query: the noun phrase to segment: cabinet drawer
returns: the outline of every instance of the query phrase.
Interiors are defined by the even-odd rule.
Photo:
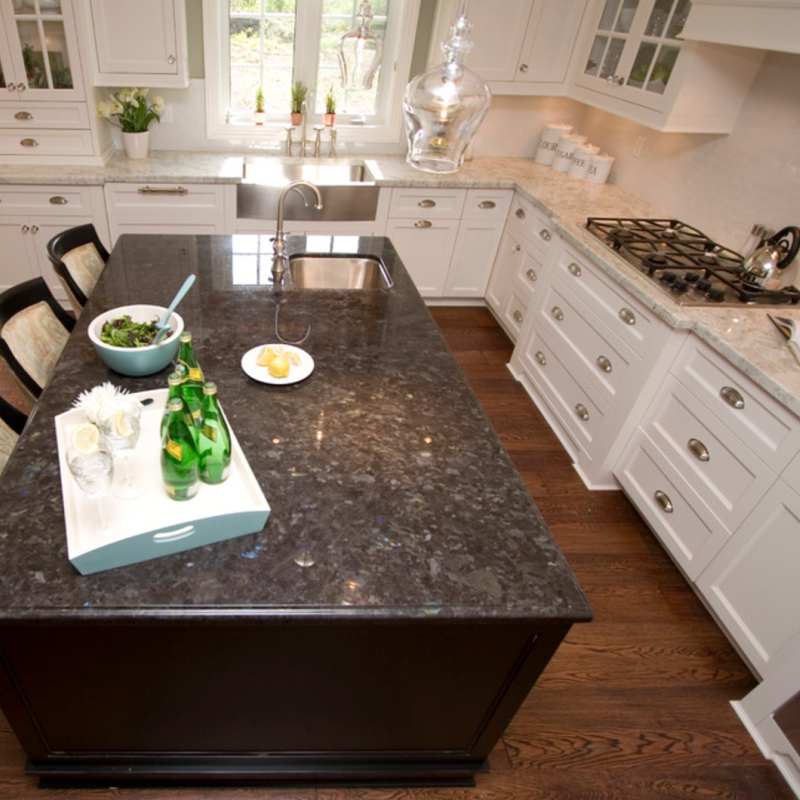
[[[564,276],[575,295],[589,308],[614,336],[618,337],[641,356],[659,351],[669,335],[669,328],[621,289],[600,275],[597,269],[590,266],[565,247],[558,257],[557,273]]]
[[[544,264],[540,256],[539,256],[527,248],[523,250],[521,262],[517,268],[513,278],[514,287],[515,291],[530,302],[537,285],[539,285],[544,273]]]
[[[629,348],[605,335],[602,327],[588,310],[572,299],[556,278],[548,287],[542,303],[537,304],[535,325],[549,343],[555,348],[578,382],[591,393],[596,402],[609,412],[623,404],[628,406],[642,381],[637,376],[636,368],[641,362]]]
[[[566,366],[556,356],[553,350],[538,333],[534,332],[526,345],[522,358],[523,367],[535,386],[543,395],[566,429],[570,437],[577,442],[590,458],[602,454],[591,448],[602,438],[605,421],[604,414],[570,373]]]
[[[723,546],[728,537],[720,523],[696,511],[696,503],[684,480],[672,469],[664,456],[643,431],[639,428],[613,472],[629,498],[679,566],[683,569],[689,579],[695,579]]]
[[[800,443],[800,420],[742,374],[732,365],[693,335],[687,341],[672,368],[673,374],[764,461],[776,471],[782,470],[797,450]]]
[[[504,191],[490,190],[467,190],[463,213],[463,219],[502,222],[506,219],[513,194],[511,190]]]
[[[125,225],[153,224],[163,226],[171,225],[212,226],[224,228],[224,187],[211,184],[161,184],[109,183],[105,188],[110,219],[112,228]]]
[[[509,226],[519,238],[521,238],[538,250],[544,255],[550,251],[556,240],[556,235],[550,220],[547,215],[540,211],[529,201],[517,194],[512,201],[509,217]]]
[[[420,217],[428,219],[448,219],[457,220],[461,218],[466,196],[466,190],[422,189],[393,189],[389,214],[390,218],[404,219]]]
[[[524,320],[527,308],[526,296],[520,296],[517,292],[512,290],[509,294],[502,316],[512,338],[516,342],[519,336]]]
[[[79,216],[92,215],[94,208],[92,197],[95,192],[102,207],[101,187],[53,186],[26,186],[0,185],[0,216],[31,214],[52,216]]]
[[[19,103],[0,106],[0,128],[26,128],[89,129],[90,123],[86,104],[82,103]]]
[[[24,128],[18,130],[8,129],[0,130],[0,155],[26,155],[36,157],[51,155],[93,155],[93,148],[90,130],[60,130]]]
[[[648,412],[644,428],[652,440],[666,455],[678,470],[687,477],[696,493],[729,530],[735,530],[777,477],[762,461],[745,446],[701,403],[677,381],[671,379],[663,389],[662,393]]]

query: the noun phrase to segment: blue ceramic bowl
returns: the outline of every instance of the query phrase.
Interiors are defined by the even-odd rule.
[[[165,307],[150,305],[129,305],[110,310],[99,315],[89,325],[88,334],[98,354],[110,369],[123,375],[137,377],[154,374],[162,370],[175,359],[179,346],[179,338],[184,328],[184,320],[174,311],[169,322],[172,333],[159,344],[136,348],[123,348],[106,344],[100,340],[100,333],[104,322],[129,314],[135,322],[148,322],[159,319],[166,311]]]

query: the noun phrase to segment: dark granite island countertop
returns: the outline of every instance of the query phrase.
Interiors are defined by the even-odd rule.
[[[280,388],[251,381],[240,369],[240,355],[255,345],[274,341],[276,295],[271,291],[269,237],[129,236],[121,237],[2,478],[0,522],[0,651],[7,654],[5,710],[30,756],[34,772],[64,778],[64,752],[75,752],[68,774],[94,775],[82,754],[100,750],[161,752],[163,766],[185,751],[218,752],[217,742],[192,740],[191,728],[172,731],[172,740],[106,731],[101,746],[87,721],[86,740],[78,741],[52,703],[37,708],[34,655],[54,646],[91,649],[102,627],[108,651],[115,651],[115,630],[141,629],[154,632],[152,670],[165,672],[163,648],[182,630],[192,651],[191,631],[233,623],[244,638],[230,643],[230,652],[253,652],[256,633],[305,627],[302,639],[281,642],[281,653],[301,655],[317,630],[325,647],[330,629],[361,632],[344,660],[361,648],[365,636],[411,679],[418,673],[447,675],[440,662],[465,647],[464,657],[480,663],[508,648],[506,661],[484,664],[483,675],[495,689],[475,703],[481,727],[468,742],[452,742],[453,708],[448,711],[438,740],[430,731],[416,744],[408,735],[376,741],[379,752],[441,753],[458,752],[459,770],[470,772],[484,759],[488,739],[499,733],[572,623],[590,619],[589,605],[389,241],[380,237],[333,237],[333,247],[381,256],[395,281],[392,289],[361,292],[289,291],[281,295],[280,325],[287,337],[311,322],[311,337],[303,344],[317,362],[315,372],[303,383]],[[217,382],[223,406],[273,511],[266,528],[258,534],[95,575],[79,576],[67,560],[53,420],[82,390],[108,379],[135,392],[164,384],[165,374],[137,380],[110,375],[85,335],[88,323],[101,311],[131,303],[164,304],[190,272],[198,273],[198,283],[180,307],[206,375]],[[331,750],[326,739],[299,740],[284,726],[279,748],[249,729],[232,732],[235,752]],[[291,237],[292,250],[330,248],[331,239]],[[372,697],[366,704],[387,723],[397,701]],[[363,751],[357,723],[351,744],[338,728],[336,750]],[[296,776],[291,769],[277,770],[275,759],[257,777]],[[315,566],[300,568],[294,559],[308,547]],[[122,689],[109,690],[89,702],[118,701]],[[65,679],[90,679],[93,669],[85,664]],[[114,659],[117,672],[129,654],[123,641]],[[407,654],[425,644],[430,656],[417,662]],[[474,675],[458,691],[479,691],[481,680]],[[328,685],[326,699],[334,706],[343,699]],[[448,758],[449,781],[465,779],[457,770]],[[436,691],[443,708],[447,706],[444,683]],[[405,719],[391,721],[392,730],[404,732]],[[414,779],[445,779],[416,770]],[[49,729],[47,747],[34,730]],[[393,766],[380,779],[399,779]],[[48,642],[36,640],[35,631],[47,631]]]

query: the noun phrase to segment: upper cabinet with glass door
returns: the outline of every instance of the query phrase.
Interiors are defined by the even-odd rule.
[[[691,0],[594,0],[584,31],[584,57],[576,60],[573,93],[576,98],[664,131],[730,133],[742,102],[763,59],[763,54],[730,47],[684,42],[682,32],[691,11]]]
[[[83,100],[84,94],[71,0],[0,0],[0,17],[7,40],[0,43],[0,60],[2,64],[2,81],[4,88],[0,95],[0,101],[71,100]]]

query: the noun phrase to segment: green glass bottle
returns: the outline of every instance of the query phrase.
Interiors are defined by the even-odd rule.
[[[174,370],[168,377],[168,394],[164,412],[161,422],[161,435],[162,441],[165,432],[169,415],[168,407],[171,400],[176,399],[180,400],[187,422],[192,421],[190,417],[183,401],[182,388],[186,371],[182,371]]]
[[[199,488],[199,457],[189,428],[186,422],[183,400],[176,397],[169,401],[167,408],[168,416],[162,440],[161,460],[162,476],[166,492],[172,499],[181,501],[190,499],[196,495]]]
[[[180,337],[180,344],[178,356],[178,365],[183,367],[187,371],[182,388],[182,395],[192,419],[194,425],[199,427],[202,423],[202,414],[203,394],[202,389],[204,381],[204,376],[193,350],[192,341],[192,334],[186,330]]]
[[[197,431],[197,445],[200,461],[200,477],[203,482],[211,484],[221,483],[227,478],[230,470],[231,454],[231,439],[229,430],[218,403],[216,383],[206,382],[203,387],[204,396],[203,403],[203,423]]]

